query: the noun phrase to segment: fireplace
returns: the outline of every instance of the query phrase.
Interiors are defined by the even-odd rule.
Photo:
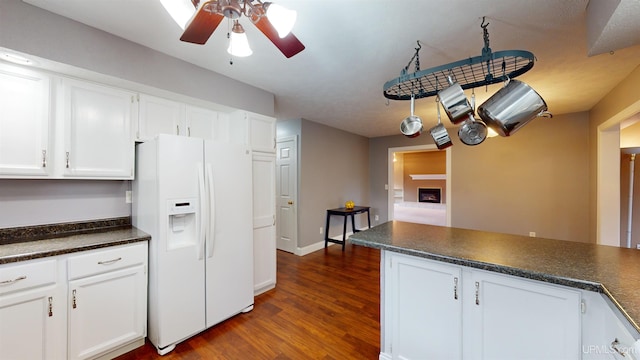
[[[418,202],[433,203],[441,203],[441,188],[418,188]]]

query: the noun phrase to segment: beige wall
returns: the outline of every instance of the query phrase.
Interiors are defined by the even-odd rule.
[[[534,232],[539,237],[588,242],[588,179],[589,169],[588,146],[588,118],[586,113],[556,116],[552,119],[538,118],[512,136],[504,138],[498,137],[488,139],[482,144],[472,147],[462,145],[456,140],[455,149],[452,154],[452,186],[451,191],[452,226],[457,227],[524,235]]]

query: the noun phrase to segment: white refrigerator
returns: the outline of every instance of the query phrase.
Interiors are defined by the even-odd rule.
[[[250,150],[245,146],[218,143],[189,137],[170,135],[160,135],[155,139],[136,145],[136,172],[132,190],[132,224],[152,236],[149,246],[148,338],[162,356],[174,349],[176,344],[238,313],[250,311],[253,307],[252,171]]]

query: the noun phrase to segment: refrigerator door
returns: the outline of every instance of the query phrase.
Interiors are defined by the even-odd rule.
[[[248,311],[253,304],[253,250],[252,227],[252,180],[251,153],[247,147],[233,144],[225,144],[208,141],[205,144],[205,171],[207,175],[208,198],[210,203],[209,216],[209,225],[206,242],[206,315],[207,328],[245,310]]]
[[[157,212],[158,230],[150,242],[150,258],[153,265],[149,275],[155,278],[150,283],[149,297],[150,301],[149,338],[157,348],[161,349],[174,344],[205,329],[205,277],[203,219],[204,193],[204,145],[203,140],[171,135],[160,135],[157,139],[157,155],[155,159],[138,158],[138,167],[156,166],[157,171],[157,199],[155,209],[148,210]]]

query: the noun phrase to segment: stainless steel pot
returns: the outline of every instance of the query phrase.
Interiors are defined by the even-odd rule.
[[[430,133],[438,149],[440,150],[444,149],[453,145],[452,141],[445,127],[441,122],[440,110],[440,106],[441,105],[437,104],[437,112],[438,124],[430,129]]]
[[[547,105],[540,95],[528,85],[518,80],[508,80],[506,85],[478,107],[478,114],[485,124],[502,136],[505,137],[513,134],[529,122],[537,117],[553,117],[547,110]]]
[[[400,125],[400,130],[402,134],[410,138],[416,137],[420,135],[423,129],[422,121],[420,117],[414,115],[415,99],[413,95],[411,97],[411,115],[403,120]]]
[[[469,116],[473,116],[474,109],[473,108],[466,97],[462,88],[458,83],[454,83],[451,77],[449,75],[448,80],[450,85],[449,87],[438,92],[438,96],[448,117],[452,123],[457,124],[464,122]]]

